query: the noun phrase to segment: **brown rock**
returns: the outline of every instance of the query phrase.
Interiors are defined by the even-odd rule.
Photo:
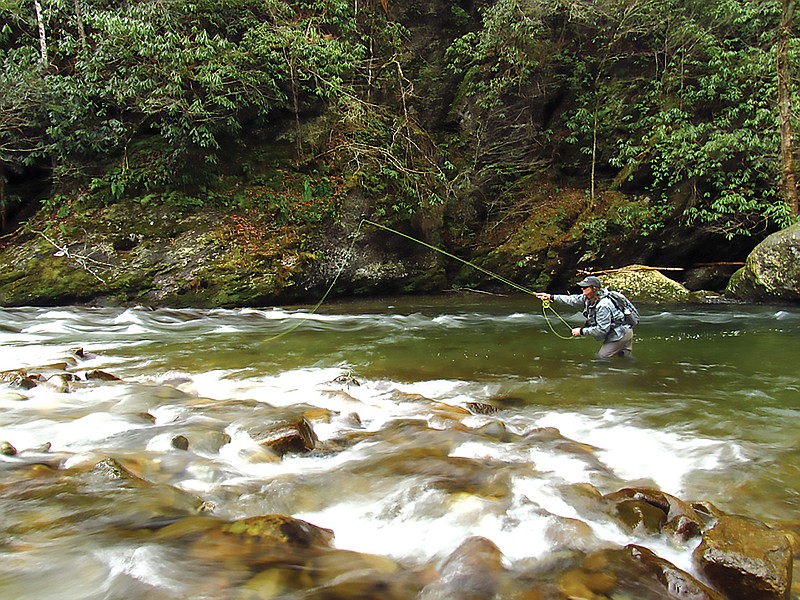
[[[91,472],[106,479],[114,480],[118,479],[127,480],[134,480],[138,479],[135,475],[116,460],[112,458],[107,458],[95,464],[91,471]]]
[[[184,435],[179,435],[172,438],[171,443],[172,447],[181,450],[188,450],[189,446],[189,441]]]
[[[625,548],[634,560],[642,567],[643,571],[662,584],[666,593],[666,597],[690,600],[723,600],[723,596],[716,591],[703,584],[687,573],[679,569],[666,560],[659,557],[648,549],[634,545],[630,545]]]
[[[593,572],[580,569],[572,569],[562,573],[558,579],[558,586],[562,594],[568,598],[577,598],[593,600],[607,597],[606,594],[613,591],[616,586],[617,580],[615,575],[611,573],[601,572]]]
[[[684,542],[701,534],[702,528],[699,523],[685,516],[679,516],[667,522],[663,528],[664,533],[669,535],[679,542]]]
[[[704,526],[704,519],[687,503],[675,497],[656,489],[646,488],[623,488],[604,497],[607,501],[614,502],[618,517],[632,529],[642,524],[647,532],[656,533],[662,529],[667,533],[679,540],[687,540],[699,534]],[[659,516],[659,512],[665,515],[663,519]]]
[[[641,529],[650,534],[659,533],[666,522],[666,515],[663,511],[651,504],[643,500],[625,500],[616,504],[616,514],[619,520],[630,530]]]
[[[120,378],[101,370],[92,370],[86,372],[85,376],[87,380],[114,381],[120,381]]]
[[[788,600],[791,591],[792,569],[792,549],[788,537],[782,532],[770,529],[760,523],[733,516],[721,516],[713,527],[704,532],[701,543],[694,553],[694,558],[707,579],[733,600]]]
[[[37,375],[30,375],[23,369],[0,372],[0,382],[9,383],[10,385],[24,389],[31,389],[39,384],[37,382],[42,380],[41,376]]]
[[[319,527],[302,520],[279,514],[270,514],[238,520],[230,523],[222,528],[224,532],[242,537],[242,539],[255,540],[267,540],[290,544],[301,547],[307,547],[318,546],[328,548],[333,540],[333,531]]]
[[[302,520],[279,514],[270,514],[229,522],[223,522],[207,531],[191,545],[191,555],[195,558],[214,561],[232,561],[250,565],[285,564],[303,564],[314,556],[331,547],[334,535],[331,530],[319,527]]]
[[[550,517],[544,532],[545,539],[547,540],[554,551],[571,550],[580,550],[584,551],[597,546],[597,539],[590,525],[580,520],[554,515]]]
[[[467,402],[466,406],[469,411],[474,414],[483,414],[483,415],[496,413],[499,409],[495,406],[479,402]]]
[[[594,600],[609,598],[629,598],[639,600],[724,600],[722,595],[646,548],[635,545],[629,545],[624,548],[603,550],[588,555],[579,567],[564,573],[559,580],[559,586],[563,594],[570,598],[586,598]]]
[[[339,550],[329,550],[310,560],[305,566],[305,571],[311,579],[306,587],[320,590],[319,597],[332,600],[404,600],[415,598],[425,583],[426,574],[403,569],[394,560],[382,556]]]
[[[486,600],[494,599],[498,590],[501,575],[504,570],[502,564],[502,553],[494,543],[484,537],[476,536],[467,539],[447,557],[440,569],[441,579],[425,588],[420,596],[422,600],[432,599]]]
[[[297,421],[279,424],[259,436],[259,443],[263,446],[270,448],[280,456],[290,453],[304,453],[312,451],[316,446],[318,439],[308,420],[303,417]]]

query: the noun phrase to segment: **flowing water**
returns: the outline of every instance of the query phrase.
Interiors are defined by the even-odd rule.
[[[584,549],[639,543],[691,573],[693,540],[683,545],[628,529],[587,509],[578,491],[589,483],[603,495],[628,486],[655,487],[684,500],[708,500],[722,510],[772,523],[800,520],[800,378],[800,309],[790,307],[704,306],[643,307],[631,362],[594,363],[598,343],[588,339],[563,340],[553,334],[534,298],[453,295],[329,303],[312,315],[306,307],[228,310],[165,310],[77,307],[0,309],[0,371],[21,369],[54,377],[30,389],[0,382],[0,439],[14,446],[17,455],[1,456],[0,598],[243,598],[248,574],[233,575],[189,548],[161,541],[159,528],[198,512],[229,521],[266,514],[285,514],[334,531],[334,548],[384,557],[411,570],[436,565],[468,537],[484,536],[500,549],[505,570],[521,572],[546,561],[568,546]],[[316,450],[276,458],[259,444],[258,432],[273,423],[305,415],[318,438]],[[121,485],[91,476],[97,464],[110,457],[135,474],[137,483]],[[254,597],[313,598],[301,585],[290,595],[268,592],[263,585]],[[96,369],[115,375],[120,381],[85,380],[84,374]],[[188,440],[188,450],[173,447],[176,435]],[[563,317],[580,325],[580,316],[565,308]],[[78,381],[64,381],[63,371],[78,375]],[[556,320],[551,325],[563,334],[567,327]],[[562,535],[577,524],[581,534]]]

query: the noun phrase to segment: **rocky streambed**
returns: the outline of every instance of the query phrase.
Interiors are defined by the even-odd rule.
[[[358,410],[344,411],[302,402],[283,406],[235,398],[213,400],[187,390],[183,380],[146,384],[131,382],[94,366],[101,357],[73,348],[59,362],[0,373],[3,410],[18,414],[4,430],[0,499],[5,521],[2,543],[5,597],[59,596],[58,585],[75,597],[186,598],[465,599],[514,598],[585,598],[786,599],[792,597],[792,569],[800,544],[796,525],[767,525],[752,518],[726,513],[705,500],[682,499],[653,487],[621,486],[605,493],[599,489],[622,483],[604,464],[594,446],[565,436],[556,427],[512,427],[503,414],[515,410],[513,397],[453,403],[393,390],[389,402],[414,406],[414,416],[388,419],[378,427],[366,427]],[[333,496],[344,502],[343,528],[365,517],[358,498],[383,491],[390,480],[404,491],[380,510],[424,512],[424,519],[436,520],[466,504],[475,505],[465,513],[480,520],[488,512],[506,512],[503,529],[525,528],[513,489],[518,478],[539,466],[504,458],[506,448],[576,461],[600,477],[602,484],[560,481],[555,498],[571,511],[550,512],[530,497],[521,499],[543,523],[537,538],[511,558],[486,535],[466,535],[453,549],[423,559],[338,548],[336,530],[297,515],[315,512]],[[69,419],[88,420],[101,412],[118,418],[106,437],[84,448],[79,438],[71,451],[60,429],[53,441],[28,447],[13,438],[14,430],[47,429],[54,413],[69,413]],[[323,384],[325,396],[357,407],[351,392],[362,386],[356,374],[346,370]],[[464,456],[453,450],[466,444],[489,444],[500,450],[493,456]],[[264,477],[246,478],[225,458],[231,454]],[[244,413],[259,413],[244,430],[229,427]],[[107,398],[91,408],[78,405],[87,395]],[[286,511],[251,514],[258,506],[285,507]],[[360,535],[381,537],[380,527],[366,528]],[[615,530],[614,541],[597,531]]]

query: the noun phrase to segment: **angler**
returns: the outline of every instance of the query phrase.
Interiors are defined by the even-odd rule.
[[[577,283],[583,292],[579,294],[562,295],[539,292],[534,294],[544,302],[554,301],[570,306],[583,309],[583,314],[586,320],[585,325],[571,330],[572,337],[590,336],[603,342],[596,356],[599,359],[607,359],[613,356],[631,357],[634,332],[632,327],[638,323],[638,311],[623,294],[603,288],[600,279],[595,276],[589,276]]]

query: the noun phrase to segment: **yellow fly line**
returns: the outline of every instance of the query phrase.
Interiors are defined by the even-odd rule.
[[[363,225],[367,224],[394,234],[414,242],[473,268],[523,293],[536,297],[534,292],[500,275],[437,247],[392,228],[367,219],[362,219],[356,230],[352,235],[353,239],[348,249],[346,258],[337,271],[331,283],[319,301],[313,308],[306,317],[287,330],[267,339],[268,342],[277,339],[297,329],[317,311],[325,301],[335,286],[339,278],[352,255],[354,246],[360,234]],[[552,333],[558,337],[567,340],[573,338],[569,336],[564,336],[558,333],[553,326],[548,315],[548,311],[552,312],[565,326],[571,329],[570,325],[552,307],[550,301],[542,300],[542,313]]]

